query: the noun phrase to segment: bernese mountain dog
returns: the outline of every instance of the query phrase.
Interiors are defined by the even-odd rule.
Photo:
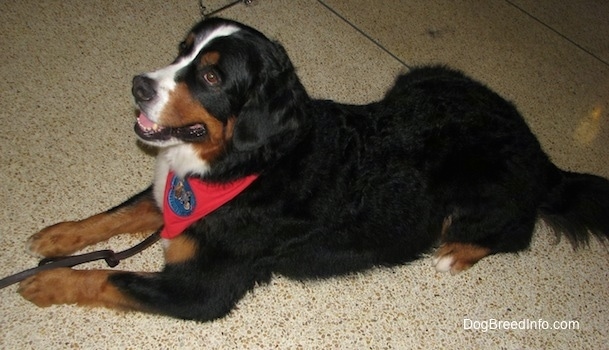
[[[144,144],[159,148],[153,185],[114,208],[81,221],[60,223],[46,228],[29,238],[28,249],[35,254],[48,257],[65,255],[118,234],[162,230],[165,266],[159,273],[59,268],[42,272],[20,283],[20,295],[40,306],[65,303],[143,311],[205,322],[225,316],[248,291],[271,280],[273,274],[304,280],[343,275],[376,267],[400,265],[432,252],[436,271],[456,273],[467,269],[489,254],[521,251],[529,246],[537,220],[541,218],[578,247],[594,236],[605,242],[609,236],[609,180],[597,176],[561,170],[551,162],[515,107],[488,88],[457,71],[441,66],[418,67],[400,76],[382,100],[365,105],[348,105],[309,97],[283,47],[251,27],[230,20],[211,18],[196,24],[179,47],[178,57],[167,67],[134,77],[132,90],[139,112],[134,131]]]

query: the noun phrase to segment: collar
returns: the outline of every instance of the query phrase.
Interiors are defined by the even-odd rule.
[[[210,183],[198,178],[191,177],[183,178],[176,176],[174,172],[169,172],[166,182],[163,205],[163,211],[164,225],[161,235],[162,238],[169,239],[174,238],[180,234],[192,224],[220,207],[234,198],[249,186],[259,175],[250,175],[225,184]]]

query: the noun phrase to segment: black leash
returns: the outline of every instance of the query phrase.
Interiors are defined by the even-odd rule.
[[[242,3],[246,5],[252,5],[256,4],[257,0],[235,0],[225,5],[220,8],[207,12],[208,10],[206,6],[204,4],[204,0],[199,0],[199,6],[201,14],[204,18],[207,18],[215,15],[220,12],[229,8],[239,3]]]
[[[32,268],[4,278],[0,280],[0,290],[13,284],[21,281],[42,271],[63,267],[74,267],[74,266],[103,259],[109,267],[115,267],[123,260],[128,258],[140,252],[149,247],[160,239],[160,229],[141,242],[130,248],[116,253],[111,250],[101,250],[85,254],[52,258],[46,258],[40,261],[38,267]]]

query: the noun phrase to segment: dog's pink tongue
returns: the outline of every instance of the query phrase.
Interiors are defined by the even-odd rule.
[[[156,124],[148,118],[145,114],[141,113],[140,113],[137,119],[138,123],[142,128],[147,129],[152,129]]]

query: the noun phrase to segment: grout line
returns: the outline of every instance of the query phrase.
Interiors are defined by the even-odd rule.
[[[317,0],[317,1],[336,16],[354,29],[374,44],[378,47],[407,68],[412,70],[412,66],[408,64],[401,59],[390,51],[369,35],[352,23],[328,5],[321,0]]]
[[[609,62],[606,61],[589,50],[585,48],[549,25],[545,23],[522,8],[518,6],[509,0],[505,0],[508,4],[519,10],[529,17],[556,34],[576,47],[599,61],[605,65],[609,66]]]

